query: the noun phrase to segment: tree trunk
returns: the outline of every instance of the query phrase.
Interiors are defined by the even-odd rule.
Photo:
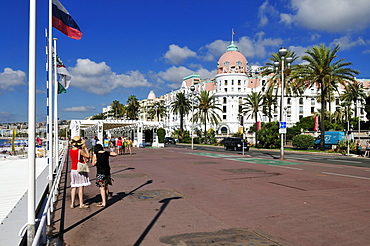
[[[321,123],[320,121],[321,135],[320,148],[321,150],[325,150],[325,120],[324,122],[325,116],[326,107],[325,96],[326,90],[325,83],[323,80],[321,86],[322,87],[321,100]]]

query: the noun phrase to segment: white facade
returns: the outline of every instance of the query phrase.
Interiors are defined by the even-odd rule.
[[[211,128],[215,129],[218,135],[229,135],[238,132],[241,126],[240,121],[240,109],[245,101],[246,96],[253,91],[258,92],[262,91],[264,83],[265,85],[269,78],[260,76],[260,66],[248,66],[248,62],[232,41],[226,51],[220,58],[217,64],[217,73],[213,80],[201,80],[200,76],[195,73],[184,78],[181,87],[177,90],[162,96],[164,103],[168,110],[167,117],[162,121],[169,134],[180,127],[180,119],[178,115],[174,115],[170,109],[170,104],[176,98],[176,94],[183,91],[189,98],[189,100],[193,100],[192,94],[190,90],[190,86],[195,85],[195,93],[205,90],[211,91],[214,95],[215,99],[222,111],[220,113],[221,121],[217,126],[207,125],[207,130]],[[318,113],[321,105],[317,100],[320,90],[313,87],[305,90],[302,96],[294,97],[284,96],[284,118],[287,123],[287,127],[291,127],[302,118]],[[335,99],[333,102],[327,104],[327,110],[331,110],[332,113],[336,111],[340,105],[339,95],[343,92],[343,88],[339,87],[339,93],[334,93]],[[272,107],[272,117],[271,121],[279,121],[280,117],[280,100],[278,94],[277,104]],[[255,123],[255,119],[244,115],[243,120],[244,131],[246,131]],[[184,119],[184,128],[189,131],[192,129],[191,112]],[[366,93],[368,94],[368,88],[370,88],[370,79],[357,79],[362,83]],[[359,105],[357,111],[361,120],[366,120],[366,116],[364,112],[364,105]],[[268,122],[268,117],[261,112],[257,120],[263,122]],[[195,124],[194,129],[205,129],[201,124]]]

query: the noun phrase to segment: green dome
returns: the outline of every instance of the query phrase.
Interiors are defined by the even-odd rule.
[[[235,45],[233,41],[232,41],[230,45],[228,47],[226,51],[226,52],[231,51],[239,51],[237,46]]]

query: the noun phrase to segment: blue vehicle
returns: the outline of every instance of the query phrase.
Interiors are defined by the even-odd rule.
[[[327,131],[329,132],[325,132],[325,148],[331,148],[332,146],[333,145],[337,145],[339,141],[340,142],[345,140],[345,132],[341,131]],[[320,135],[314,139],[314,148],[316,148],[320,147],[321,139],[321,135]]]

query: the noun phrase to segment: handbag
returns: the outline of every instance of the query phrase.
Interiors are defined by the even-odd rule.
[[[77,166],[77,171],[80,172],[87,172],[91,171],[89,169],[89,167],[87,163],[83,163],[79,161],[78,161]],[[78,160],[81,160],[80,159],[80,151],[79,149],[78,156]]]

